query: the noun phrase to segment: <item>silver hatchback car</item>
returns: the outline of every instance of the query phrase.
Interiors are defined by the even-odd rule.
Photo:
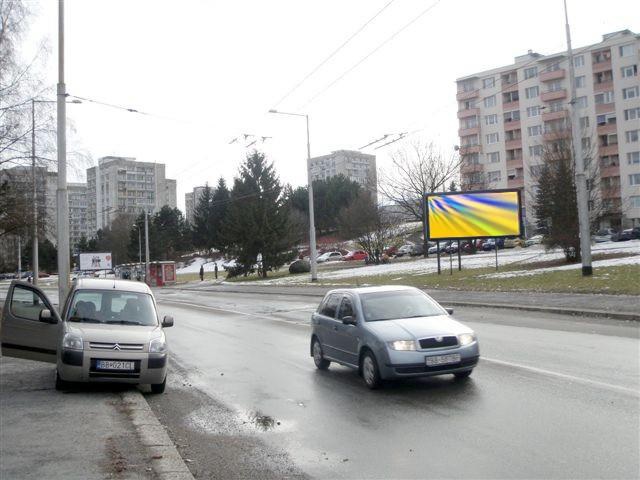
[[[56,389],[64,389],[72,382],[112,382],[150,384],[153,393],[163,393],[165,388],[168,356],[166,339],[162,328],[173,326],[173,318],[167,316],[159,323],[154,296],[146,284],[133,281],[98,279],[78,279],[74,284],[60,313],[55,310],[51,302],[42,291],[29,283],[17,281],[11,283],[4,307],[0,331],[2,355],[54,363],[57,365]]]
[[[311,355],[318,369],[327,369],[332,361],[358,370],[368,387],[373,389],[379,387],[383,380],[449,374],[453,374],[458,378],[468,377],[479,361],[479,345],[475,334],[471,329],[451,318],[452,310],[445,309],[424,292],[413,287],[395,286],[384,286],[335,290],[328,292],[312,317]]]

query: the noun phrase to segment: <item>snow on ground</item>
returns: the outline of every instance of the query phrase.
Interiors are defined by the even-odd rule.
[[[356,277],[376,276],[394,274],[412,275],[417,276],[437,272],[437,260],[435,256],[431,256],[427,259],[420,259],[412,261],[393,262],[385,265],[374,265],[363,267],[348,268],[331,271],[319,271],[319,278],[324,281],[341,280]],[[530,247],[499,250],[498,257],[498,264],[503,267],[507,265],[533,263],[560,259],[564,258],[564,254],[561,250],[545,251],[544,247],[538,245]],[[640,264],[640,239],[626,242],[609,242],[592,245],[592,253],[623,254],[631,254],[636,256],[594,262],[594,266],[602,266],[632,264]],[[462,255],[462,268],[467,269],[475,269],[495,266],[495,251],[477,253],[476,255]],[[287,276],[259,282],[263,284],[299,284],[308,282],[307,276]],[[580,263],[549,268],[523,271],[529,274],[559,269],[580,268]],[[444,271],[450,268],[450,262],[449,255],[445,254],[441,256],[441,267]],[[452,260],[453,268],[458,268],[457,255],[453,255]],[[504,275],[512,275],[517,272],[505,272]],[[488,275],[502,275],[498,273]]]
[[[224,271],[223,265],[226,265],[227,267],[235,265],[235,260],[227,260],[221,259],[214,261],[209,258],[196,257],[191,264],[182,268],[177,269],[177,274],[199,273],[200,267],[202,264],[204,267],[204,272],[214,272],[216,263],[217,263],[219,271]]]

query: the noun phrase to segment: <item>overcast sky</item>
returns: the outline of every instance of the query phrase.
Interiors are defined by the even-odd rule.
[[[349,44],[281,104],[277,101],[390,0],[223,0],[66,0],[66,81],[68,93],[153,113],[143,116],[88,103],[68,106],[68,116],[75,128],[68,150],[87,150],[95,160],[108,154],[166,163],[168,177],[178,179],[178,206],[184,209],[184,193],[206,182],[213,184],[220,175],[231,181],[246,153],[245,142],[229,144],[232,138],[244,133],[274,137],[257,146],[272,159],[282,180],[295,185],[306,184],[304,119],[268,114],[270,108],[310,114],[311,124],[311,148],[313,157],[339,149],[357,149],[386,133],[421,130],[410,138],[433,141],[449,153],[457,142],[455,78],[513,62],[513,57],[533,50],[546,55],[566,49],[562,0],[519,1],[507,0],[395,0]],[[600,42],[602,34],[627,28],[640,33],[640,0],[568,0],[574,47]],[[41,38],[48,38],[51,50],[47,74],[54,89],[57,78],[57,1],[32,2],[36,16],[23,53],[29,58]],[[431,5],[435,6],[328,90],[309,103],[312,98]],[[382,150],[365,150],[378,156],[378,168],[386,168],[389,154],[403,143],[399,142]],[[69,181],[84,181],[84,177],[72,172]]]

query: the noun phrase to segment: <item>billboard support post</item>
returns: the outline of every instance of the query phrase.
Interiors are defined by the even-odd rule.
[[[461,243],[459,239],[458,241],[458,247],[457,251],[458,255],[458,270],[461,271]]]
[[[496,272],[498,269],[498,239],[496,238],[494,240],[495,252],[495,256]]]
[[[439,275],[441,274],[441,270],[440,253],[440,245],[439,241],[440,240],[436,241],[437,255],[437,271]]]
[[[452,264],[452,254],[451,249],[449,249],[450,263],[450,274],[451,276],[453,271]]]

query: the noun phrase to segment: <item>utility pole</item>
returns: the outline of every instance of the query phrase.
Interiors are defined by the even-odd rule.
[[[32,98],[31,102],[32,110],[32,158],[32,163],[33,199],[33,231],[32,262],[33,284],[37,286],[39,274],[39,263],[38,240],[38,212],[37,189],[36,161],[35,148],[35,99]]]
[[[588,196],[579,121],[578,109],[576,101],[576,91],[574,61],[571,43],[570,30],[566,0],[564,0],[566,27],[567,50],[569,65],[569,75],[571,98],[571,124],[574,161],[575,178],[577,202],[579,225],[581,258],[582,262],[582,276],[592,276],[591,245],[589,215],[588,208]]]
[[[307,167],[308,181],[309,203],[310,233],[310,255],[311,281],[313,282],[317,281],[317,260],[315,222],[314,207],[313,188],[310,159],[311,160],[309,127],[309,116],[305,114],[306,122],[307,144]]]
[[[20,280],[22,275],[21,274],[22,270],[21,259],[21,238],[22,237],[18,236],[18,276],[17,274],[18,280]]]
[[[149,240],[148,219],[148,213],[145,208],[145,283],[149,284]]]
[[[58,73],[57,96],[57,151],[58,173],[57,204],[57,238],[58,290],[59,297],[58,304],[61,308],[65,301],[69,286],[69,271],[70,267],[69,250],[69,229],[68,206],[66,171],[66,88],[64,80],[64,0],[59,0],[58,21]]]

